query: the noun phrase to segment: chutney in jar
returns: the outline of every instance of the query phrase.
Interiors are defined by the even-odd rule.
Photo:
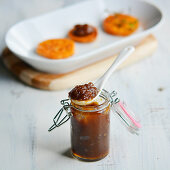
[[[109,152],[109,143],[110,121],[110,106],[109,101],[108,99],[103,97],[99,97],[98,101],[93,102],[89,105],[76,105],[75,103],[71,103],[72,105],[71,110],[72,114],[71,121],[71,144],[72,152],[73,156],[81,160],[88,161],[96,161],[101,159],[107,156]]]

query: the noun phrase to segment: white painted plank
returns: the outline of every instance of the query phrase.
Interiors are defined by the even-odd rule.
[[[67,151],[70,146],[70,127],[69,122],[66,124],[50,133],[46,131],[52,123],[52,118],[59,107],[59,101],[67,96],[68,91],[52,92],[43,91],[31,88],[19,82],[10,75],[0,63],[0,169],[5,170],[13,169],[14,170],[69,170],[73,170],[77,169],[82,170],[86,169],[91,170],[158,170],[170,169],[169,152],[170,154],[170,79],[170,50],[169,46],[170,36],[169,32],[170,28],[170,13],[168,8],[170,5],[170,1],[166,0],[158,0],[154,2],[162,8],[165,14],[165,26],[158,30],[155,34],[159,41],[159,49],[152,57],[125,69],[119,71],[112,76],[106,88],[110,91],[113,89],[117,90],[120,97],[126,100],[141,119],[142,128],[139,136],[134,136],[128,133],[114,117],[112,117],[111,134],[111,147],[109,156],[105,159],[100,161],[91,163],[81,162],[67,156]],[[48,2],[42,1],[42,6],[38,8],[40,0],[23,1],[19,0],[11,1],[7,0],[0,2],[0,19],[3,23],[0,32],[0,37],[2,38],[7,28],[15,22],[26,17],[29,17],[55,8],[59,6],[63,5],[63,1],[54,1]],[[3,15],[8,13],[8,20],[4,19]],[[10,10],[9,6],[13,7],[14,11]],[[64,3],[71,3],[71,1],[64,1]],[[157,90],[160,88],[164,89],[161,91]],[[33,1],[35,6],[32,7]],[[0,43],[3,44],[3,40]]]

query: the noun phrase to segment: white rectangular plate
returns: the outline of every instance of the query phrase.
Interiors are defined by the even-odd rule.
[[[6,36],[6,43],[9,49],[14,53],[20,58],[33,67],[39,70],[44,72],[55,73],[62,73],[69,72],[87,65],[100,60],[104,58],[112,55],[120,51],[124,47],[128,45],[134,45],[147,35],[153,32],[154,29],[160,25],[162,18],[162,14],[160,10],[153,5],[146,2],[133,0],[120,0],[116,1],[110,0],[89,0],[80,3],[57,10],[44,15],[23,21],[11,27]],[[98,28],[98,35],[97,40],[91,43],[85,44],[75,43],[75,54],[67,59],[53,60],[47,59],[36,54],[35,49],[38,44],[42,41],[49,39],[59,38],[63,38],[67,37],[67,33],[74,25],[79,24],[85,24],[85,23],[93,25]],[[140,22],[140,28],[133,34],[129,36],[125,37],[113,36],[108,34],[103,31],[102,26],[102,22],[106,14],[106,10],[110,11],[111,13],[118,12],[129,14],[138,18]]]

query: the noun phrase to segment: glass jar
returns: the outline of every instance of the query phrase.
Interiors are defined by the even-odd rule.
[[[109,147],[110,125],[110,110],[112,110],[118,117],[131,133],[137,134],[140,127],[140,123],[135,119],[133,112],[129,109],[125,103],[120,101],[116,96],[116,92],[114,90],[111,94],[105,90],[102,90],[98,102],[94,102],[89,105],[78,105],[74,103],[70,102],[70,99],[65,99],[61,101],[62,107],[57,113],[53,119],[54,124],[50,127],[48,131],[52,131],[55,128],[60,126],[66,122],[71,118],[71,149],[73,157],[74,157],[80,160],[89,161],[96,161],[101,159],[107,156],[109,152]],[[66,115],[62,113],[66,110]]]
[[[110,104],[109,99],[106,94],[102,94],[104,95],[100,96],[102,103],[98,104],[100,103],[95,102],[90,105],[83,105],[83,106],[72,103],[70,104],[74,107],[71,107],[71,111],[72,115],[71,120],[71,147],[72,155],[76,158],[86,161],[94,161],[99,160],[107,156],[109,152],[109,147],[110,125]]]

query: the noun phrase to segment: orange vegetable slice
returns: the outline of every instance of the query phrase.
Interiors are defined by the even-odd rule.
[[[44,41],[39,44],[38,45],[36,49],[36,52],[40,55],[47,58],[52,59],[64,59],[69,57],[73,55],[74,53],[74,41],[67,39],[52,39]]]
[[[123,14],[118,14],[120,13],[116,14],[115,14],[107,17],[103,22],[103,27],[104,31],[110,34],[120,36],[127,36],[131,34],[137,30],[139,26],[139,22],[138,19],[132,16],[127,15]]]

